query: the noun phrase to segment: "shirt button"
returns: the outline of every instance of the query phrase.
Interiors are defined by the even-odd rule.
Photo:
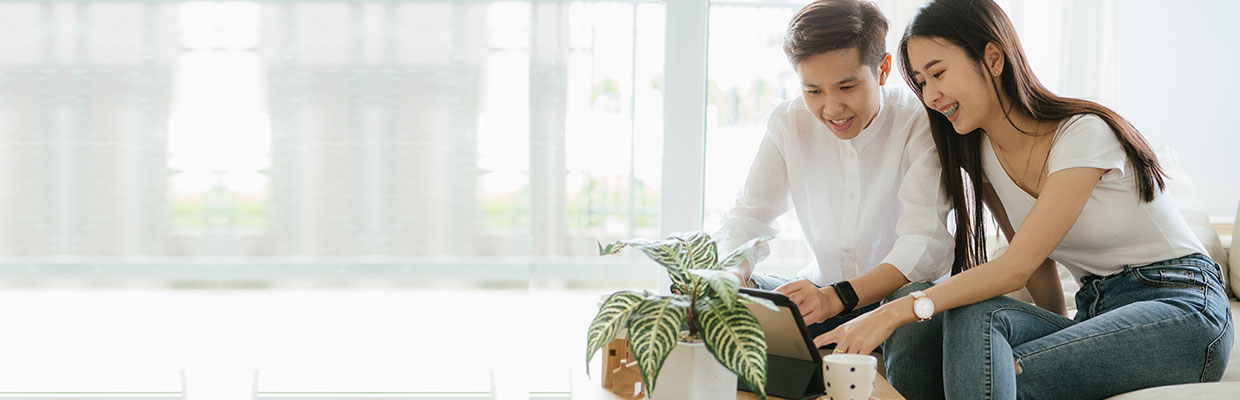
[[[846,194],[848,199],[853,199],[856,197],[856,193],[851,191]]]

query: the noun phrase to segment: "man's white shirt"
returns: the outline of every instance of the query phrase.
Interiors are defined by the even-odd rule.
[[[923,106],[914,94],[899,84],[881,87],[880,111],[868,127],[851,140],[840,140],[807,109],[801,96],[781,103],[770,113],[767,130],[742,190],[714,236],[722,254],[753,238],[778,234],[777,217],[794,209],[814,259],[797,275],[821,286],[855,277],[883,263],[891,263],[911,281],[934,280],[950,271],[954,242],[945,220],[951,204],[941,183],[941,167]],[[769,255],[769,247],[764,244],[756,248],[750,261],[760,261]]]

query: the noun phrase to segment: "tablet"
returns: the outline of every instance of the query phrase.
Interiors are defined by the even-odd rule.
[[[763,329],[767,346],[767,395],[796,399],[817,398],[825,393],[822,372],[822,361],[797,307],[787,296],[777,292],[745,288],[741,288],[740,293],[769,300],[775,303],[779,310],[773,310],[757,304],[747,304],[746,306],[756,318]],[[738,387],[745,388],[743,383]]]

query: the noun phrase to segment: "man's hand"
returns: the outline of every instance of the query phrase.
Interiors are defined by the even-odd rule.
[[[796,304],[806,324],[819,323],[840,313],[844,307],[836,294],[833,287],[818,288],[806,278],[787,283],[775,289],[775,291],[786,295]]]
[[[732,273],[739,279],[741,287],[752,288],[756,288],[756,286],[750,283],[750,272],[753,268],[749,260],[745,259],[739,266],[728,269],[728,272]]]

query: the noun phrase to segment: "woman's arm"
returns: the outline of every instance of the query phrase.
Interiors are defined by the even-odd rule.
[[[1048,258],[1037,269],[1026,284],[1031,297],[1036,305],[1047,310],[1067,317],[1067,310],[1062,287],[1056,262]]]
[[[1048,177],[1040,196],[1004,254],[994,260],[961,273],[926,291],[926,295],[934,302],[936,313],[985,300],[1017,290],[1024,286],[1053,249],[1058,246],[1073,225],[1105,170],[1097,168],[1077,167],[1058,171]],[[904,321],[915,321],[910,299],[902,299],[901,304],[890,303]]]
[[[1062,294],[1062,285],[1059,280],[1057,264],[1053,260],[1046,258],[1027,282],[1025,286],[1035,304],[1046,310],[1067,316],[1066,304]],[[1003,234],[1010,242],[1015,235],[1005,209],[996,192],[990,184],[982,184],[983,200],[996,219]]]
[[[1017,290],[1026,284],[1053,249],[1057,247],[1075,222],[1105,170],[1086,166],[1060,170],[1049,176],[1038,199],[1006,252],[996,259],[960,273],[925,291],[925,295],[933,301],[936,313],[975,303]],[[911,297],[902,297],[814,339],[815,346],[837,343],[837,352],[867,354],[880,345],[901,325],[918,320],[913,311]]]

